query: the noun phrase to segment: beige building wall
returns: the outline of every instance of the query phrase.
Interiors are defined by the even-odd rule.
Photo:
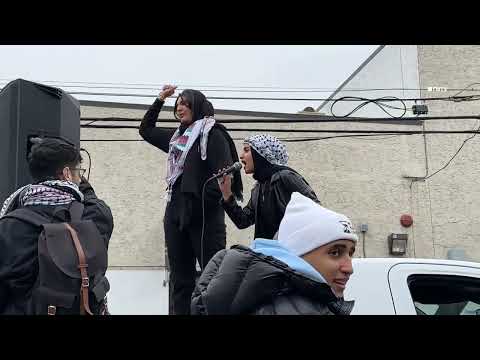
[[[480,192],[476,183],[479,174],[477,139],[471,140],[448,168],[428,181],[412,181],[411,177],[424,176],[426,167],[424,138],[420,135],[408,136],[386,136],[371,138],[339,138],[308,142],[287,143],[290,158],[289,165],[304,175],[316,192],[323,205],[350,217],[358,229],[361,223],[368,224],[368,231],[358,244],[357,255],[363,257],[363,247],[369,257],[388,257],[387,236],[391,233],[407,233],[409,237],[407,256],[445,258],[447,250],[453,247],[464,248],[471,260],[480,261],[480,247],[476,244],[479,232]],[[146,143],[138,141],[99,142],[86,140],[115,139],[141,140],[137,130],[81,129],[82,144],[92,155],[92,167],[90,179],[98,195],[111,206],[115,221],[115,228],[110,244],[109,260],[111,268],[164,266],[164,242],[163,225],[166,154]],[[418,46],[419,78],[421,87],[432,86],[464,87],[474,80],[480,69],[480,52],[478,47],[450,47]],[[253,128],[347,130],[355,129],[394,130],[422,130],[421,124],[408,125],[377,123],[350,123],[281,124],[280,120],[277,124],[227,124],[228,128],[248,129]],[[442,166],[459,147],[466,135],[426,135],[429,173]],[[142,117],[146,110],[89,106],[82,106],[82,117]],[[448,102],[428,103],[431,115],[449,115],[479,113],[479,104],[474,102],[455,104]],[[227,219],[227,240],[229,246],[236,243],[248,244],[252,239],[254,229],[239,230]],[[427,129],[454,129],[473,128],[477,121],[426,123]],[[277,137],[330,136],[337,134],[293,133],[275,133]],[[414,225],[404,229],[400,224],[401,214],[413,215]],[[246,202],[249,198],[254,180],[243,174]],[[232,138],[241,139],[250,132],[231,132]],[[171,112],[165,110],[160,117],[173,119]],[[218,119],[239,118],[240,116],[221,115]],[[242,140],[236,140],[237,151],[241,150]],[[127,123],[118,123],[138,126],[138,122]]]
[[[465,144],[461,151],[447,168],[425,182],[424,186],[430,194],[432,226],[429,231],[435,245],[435,256],[442,258],[451,247],[459,247],[464,249],[469,257],[480,262],[480,189],[479,185],[480,165],[480,137],[476,136]],[[462,89],[478,81],[480,70],[480,46],[429,46],[419,46],[419,75],[421,87],[437,86]],[[469,134],[458,135],[426,135],[429,175],[441,168],[457,151]],[[431,116],[480,115],[480,101],[457,103],[431,100],[428,104]],[[426,130],[451,130],[478,129],[480,124],[477,119],[434,122],[426,123]],[[422,92],[422,97],[455,96],[459,91],[449,91],[445,93]],[[465,92],[459,95],[471,95],[480,92]],[[480,88],[478,82],[473,88]]]

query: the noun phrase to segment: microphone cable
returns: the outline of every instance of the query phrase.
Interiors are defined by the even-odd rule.
[[[201,241],[200,246],[201,250],[200,261],[201,272],[203,272],[204,268],[204,250],[203,252],[204,244],[205,220],[205,192],[206,186],[210,181],[219,177],[218,174],[216,174],[206,180],[203,185],[202,190],[201,203],[202,201],[202,226]],[[241,164],[240,164],[240,168],[234,166],[240,163],[236,162],[233,166],[232,164],[233,169],[229,171],[232,173],[241,169]],[[228,175],[230,173],[224,173]]]
[[[204,249],[203,251],[205,224],[205,193],[206,185],[212,180],[216,178],[216,175],[215,175],[207,179],[203,185],[202,192],[202,226],[201,241],[200,246],[201,250],[200,261],[201,272],[203,273],[204,267]]]
[[[89,166],[88,170],[87,181],[89,181],[90,174],[91,170],[91,166],[92,162],[90,154],[85,148],[80,148],[80,152],[82,152],[82,151],[86,153],[89,159]]]

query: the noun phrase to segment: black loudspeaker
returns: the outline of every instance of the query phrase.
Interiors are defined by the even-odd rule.
[[[7,84],[0,92],[0,204],[13,192],[18,188],[32,182],[28,168],[27,157],[32,144],[30,139],[36,137],[59,137],[71,143],[79,149],[80,143],[80,104],[77,100],[60,89],[20,79],[17,79]]]

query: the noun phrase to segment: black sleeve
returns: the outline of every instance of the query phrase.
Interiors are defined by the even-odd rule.
[[[284,192],[287,196],[283,198],[284,202],[283,207],[283,211],[285,211],[287,205],[290,200],[292,192],[298,192],[303,195],[307,197],[320,204],[320,202],[312,188],[309,185],[301,176],[293,172],[289,172],[280,173],[280,179]]]
[[[157,98],[147,111],[140,125],[139,132],[140,135],[145,141],[167,153],[169,149],[169,143],[175,131],[176,130],[160,128],[156,127],[156,123],[158,119],[158,116],[163,106],[164,102]]]
[[[229,143],[225,136],[220,130],[213,128],[210,132],[208,140],[207,153],[207,159],[209,175],[212,175],[220,170],[233,164],[232,156],[230,148]]]
[[[91,185],[84,178],[79,186],[80,190],[84,195],[84,203],[85,209],[82,218],[86,220],[92,220],[96,225],[104,241],[107,248],[108,248],[110,238],[112,234],[114,226],[113,216],[110,207],[102,200],[98,199]]]
[[[227,201],[222,200],[222,204],[225,211],[231,220],[239,229],[243,229],[247,228],[255,223],[255,210],[252,204],[252,197],[246,206],[242,209],[238,204],[232,195]]]
[[[213,128],[210,132],[208,140],[207,151],[207,173],[209,177],[220,170],[233,164],[232,157],[228,141],[220,130]],[[208,199],[215,199],[214,201],[218,204],[221,194],[216,180],[211,180],[207,185],[205,189],[205,194]]]

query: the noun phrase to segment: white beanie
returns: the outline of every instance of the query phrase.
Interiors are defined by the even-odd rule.
[[[278,233],[278,239],[279,243],[297,256],[301,256],[319,247],[337,240],[349,240],[357,242],[358,238],[354,231],[351,221],[344,215],[325,208],[297,192],[293,192],[280,225]]]

